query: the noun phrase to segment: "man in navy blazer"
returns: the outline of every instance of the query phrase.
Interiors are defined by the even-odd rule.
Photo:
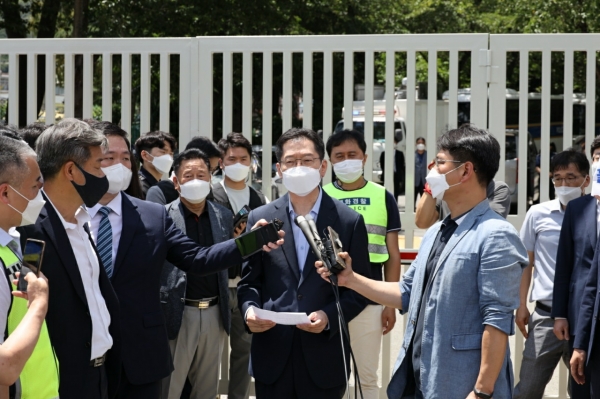
[[[586,195],[570,202],[566,209],[562,226],[556,260],[552,309],[551,316],[555,319],[554,332],[559,339],[569,340],[571,351],[576,337],[576,329],[585,286],[594,255],[594,250],[598,235],[598,224],[597,220],[598,200],[592,196]],[[586,373],[585,383],[582,385],[571,383],[571,388],[575,397],[584,399],[590,397],[590,376]],[[591,157],[597,163],[600,159],[600,138],[596,138],[591,145]]]
[[[173,366],[160,299],[160,276],[165,260],[185,271],[193,270],[199,274],[211,274],[226,269],[229,265],[241,262],[242,258],[234,241],[230,240],[203,249],[177,228],[163,206],[129,196],[123,192],[133,180],[130,172],[131,164],[130,145],[123,130],[114,125],[110,126],[104,125],[103,130],[108,142],[101,168],[107,176],[110,184],[108,191],[94,208],[90,208],[91,232],[120,303],[122,347],[122,371],[120,383],[116,397],[124,399],[151,399],[160,397],[160,382],[172,372]],[[104,245],[103,238],[106,227],[105,214],[110,224],[112,243]]]
[[[339,323],[334,294],[331,287],[314,270],[315,256],[310,250],[307,240],[294,222],[295,216],[312,214],[320,235],[328,227],[332,227],[339,235],[344,248],[358,258],[356,264],[360,273],[369,275],[369,259],[366,227],[362,216],[339,201],[332,199],[318,186],[326,171],[327,164],[324,160],[324,143],[314,131],[302,129],[291,129],[282,135],[277,144],[278,170],[289,193],[277,200],[251,212],[248,221],[248,227],[261,218],[277,218],[283,221],[286,238],[282,251],[256,254],[243,264],[241,281],[237,284],[240,309],[250,332],[254,333],[251,348],[250,373],[256,380],[257,398],[341,398],[346,387],[349,356],[348,343],[345,337],[343,354],[340,339],[342,328]],[[306,312],[311,323],[296,326],[278,325],[255,316],[254,308],[280,312]],[[340,292],[340,303],[346,324],[364,309],[366,301],[362,296],[342,288]]]

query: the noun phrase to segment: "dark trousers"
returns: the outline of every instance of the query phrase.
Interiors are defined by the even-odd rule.
[[[262,383],[258,380],[255,381],[255,387],[257,399],[279,399],[283,398],[290,399],[341,399],[345,393],[346,385],[341,386],[329,389],[324,389],[317,386],[313,381],[307,368],[300,340],[300,333],[295,331],[292,347],[292,351],[281,375],[275,383],[270,385]]]
[[[92,389],[92,388],[83,395],[89,394],[89,399],[108,399],[108,386],[106,370],[105,365],[99,367],[95,367],[89,366],[88,367],[92,368],[90,383],[89,387],[97,387],[97,389]],[[60,392],[60,387],[59,389],[59,394],[62,398],[63,395]]]
[[[115,399],[159,399],[160,395],[160,380],[158,381],[140,385],[135,385],[130,382],[123,367],[120,382]]]
[[[590,376],[589,367],[584,367],[585,377],[585,384],[581,385],[577,384],[569,372],[569,389],[570,397],[574,399],[591,399],[591,393]],[[573,349],[573,344],[575,337],[571,335],[569,342],[569,349],[572,357]]]

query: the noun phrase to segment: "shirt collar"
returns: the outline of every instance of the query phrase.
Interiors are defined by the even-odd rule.
[[[120,191],[116,197],[112,200],[106,205],[96,204],[95,206],[88,209],[89,216],[93,219],[101,208],[104,206],[106,206],[110,208],[112,212],[116,213],[117,215],[121,216],[122,208],[122,196]]]
[[[7,232],[0,228],[0,246],[6,247],[12,240],[13,242],[13,237]]]
[[[58,210],[53,203],[46,193],[46,199],[52,206],[56,212],[65,230],[71,229],[75,229],[78,225],[81,226],[90,221],[90,216],[84,208],[83,206],[80,206],[75,213],[75,217],[78,221],[77,224],[71,223],[66,221]]]
[[[157,184],[158,182],[158,180],[148,171],[142,166],[141,166],[139,171],[138,173],[140,174],[149,182],[150,186],[153,186]]]
[[[311,215],[315,221],[318,215],[322,199],[322,190],[319,186],[319,194],[317,199],[310,212]],[[288,195],[288,204],[290,216],[293,221],[297,215],[296,214],[294,210],[291,201],[291,199]]]
[[[557,211],[564,212],[562,209],[559,199],[558,198],[553,200],[547,201],[546,206],[548,210],[552,212]]]

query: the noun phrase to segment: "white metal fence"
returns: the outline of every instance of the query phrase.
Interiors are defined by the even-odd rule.
[[[404,211],[401,216],[406,248],[417,247],[415,239],[419,234],[414,222],[414,191],[415,137],[426,136],[431,158],[439,131],[439,104],[448,106],[446,127],[457,127],[459,111],[459,88],[470,87],[470,121],[481,127],[488,127],[501,143],[502,159],[497,179],[504,180],[507,71],[507,53],[519,52],[519,112],[518,159],[527,159],[528,80],[537,72],[529,70],[529,53],[542,52],[541,88],[541,176],[548,176],[551,111],[550,73],[552,52],[564,52],[564,131],[562,135],[562,148],[570,147],[572,141],[574,52],[587,52],[585,136],[589,145],[595,133],[596,52],[600,49],[600,35],[518,35],[457,34],[450,35],[301,36],[287,37],[214,37],[159,39],[84,39],[0,40],[0,55],[8,56],[8,122],[17,125],[19,118],[19,55],[27,55],[27,123],[38,120],[40,112],[36,98],[38,68],[45,69],[45,123],[54,123],[56,115],[56,81],[64,80],[64,117],[75,116],[76,96],[76,56],[83,57],[82,92],[82,117],[93,117],[95,107],[101,109],[102,120],[113,120],[128,132],[137,124],[141,133],[156,125],[162,130],[170,130],[173,109],[178,115],[178,135],[182,147],[195,135],[211,136],[217,123],[223,135],[232,131],[235,112],[241,112],[241,132],[252,141],[258,114],[260,121],[260,141],[263,147],[262,182],[266,196],[270,196],[272,155],[269,149],[280,132],[274,131],[273,116],[281,117],[281,132],[294,125],[294,101],[301,94],[303,109],[301,125],[310,128],[319,119],[325,141],[332,133],[336,118],[334,110],[343,108],[344,127],[352,128],[354,83],[365,84],[365,121],[373,121],[374,74],[385,80],[385,143],[393,143],[395,90],[399,76],[406,77],[406,112],[400,116],[406,121],[406,192],[404,196]],[[382,398],[397,353],[388,334],[383,343]],[[527,207],[527,190],[518,190],[518,212],[508,218],[519,229]],[[440,68],[447,73],[448,100],[443,103],[437,98]],[[416,131],[416,103],[427,103],[426,126]],[[523,343],[522,337],[517,332],[514,357],[517,379]],[[386,176],[393,175],[393,151],[386,151],[384,166]],[[418,80],[431,82],[427,87],[427,100],[418,100]],[[566,398],[566,369],[561,370],[558,397]],[[357,58],[363,59],[365,81],[355,81]],[[549,179],[540,179],[540,200],[548,199]],[[527,161],[518,164],[518,181],[527,181]],[[367,143],[373,142],[373,123],[364,123]],[[279,116],[273,112],[277,89],[281,103]],[[372,177],[372,163],[367,161],[365,173],[367,180]],[[470,69],[470,75],[461,81],[460,68]],[[178,73],[172,74],[173,56],[177,58]],[[37,55],[45,55],[45,65],[37,65]],[[386,189],[393,191],[393,179],[386,179]],[[120,119],[112,113],[116,104],[120,106]],[[224,367],[221,387],[226,387],[227,373]],[[335,96],[334,87],[341,87],[344,96]],[[222,119],[215,121],[216,110],[220,106]],[[322,82],[322,91],[315,92],[316,81]],[[397,326],[393,333],[398,336],[405,326]],[[120,77],[114,73],[115,62],[119,65]],[[373,157],[373,148],[369,144],[366,154]],[[172,85],[178,85],[177,97],[173,95]],[[334,86],[335,79],[344,81],[342,86]],[[215,93],[219,94],[220,104],[215,104]],[[112,96],[117,86],[121,96]],[[334,104],[334,98],[343,98],[340,104]],[[234,91],[242,93],[234,98]]]

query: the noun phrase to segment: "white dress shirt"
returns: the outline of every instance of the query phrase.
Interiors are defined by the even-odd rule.
[[[85,208],[81,207],[75,212],[76,224],[65,221],[61,214],[55,209],[64,227],[70,242],[80,273],[92,323],[92,329],[91,352],[90,361],[102,356],[113,346],[113,340],[108,330],[111,320],[111,318],[99,286],[99,262],[88,235],[83,226],[90,221],[90,217]]]
[[[105,206],[110,207],[111,211],[108,215],[108,218],[111,225],[112,235],[112,259],[113,271],[114,267],[119,243],[122,231],[122,196],[120,191],[115,198]],[[103,214],[98,211],[104,206],[99,204],[87,210],[91,218],[90,225],[90,232],[95,243],[97,244],[97,240],[99,227]]]

